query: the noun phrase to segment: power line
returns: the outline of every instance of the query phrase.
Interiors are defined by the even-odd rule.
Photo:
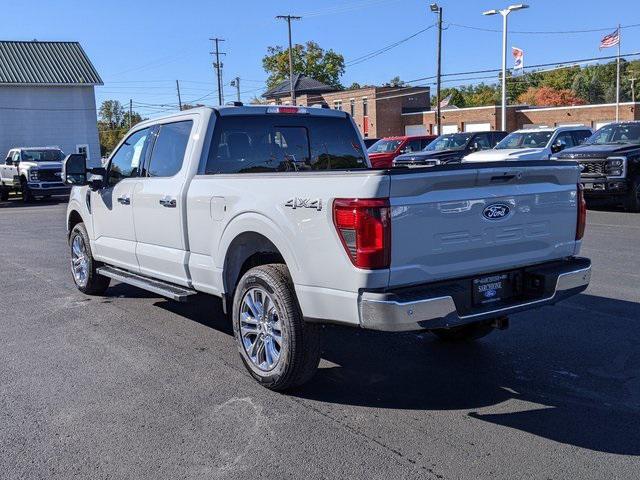
[[[552,31],[526,31],[510,30],[509,33],[518,34],[545,35],[556,35],[589,33],[611,31],[613,27],[604,27],[602,28],[598,28],[578,30]],[[486,32],[498,33],[502,33],[502,30],[474,26],[454,23],[451,22],[447,24],[451,26]],[[622,29],[640,27],[640,24],[630,24],[632,25],[621,26]]]
[[[411,35],[386,46],[361,56],[345,62],[345,66],[353,66],[368,60],[388,51],[406,42],[427,31],[435,26],[435,23],[425,28],[418,31]]]

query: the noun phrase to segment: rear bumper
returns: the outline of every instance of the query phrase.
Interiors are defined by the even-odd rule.
[[[448,328],[514,313],[554,303],[574,295],[586,289],[589,283],[591,274],[591,261],[585,258],[572,258],[524,269],[523,274],[543,279],[543,287],[539,295],[528,298],[521,298],[508,304],[495,305],[488,309],[471,309],[464,299],[471,298],[471,278],[383,292],[362,292],[359,298],[360,323],[364,328],[385,331],[410,331],[439,328]]]

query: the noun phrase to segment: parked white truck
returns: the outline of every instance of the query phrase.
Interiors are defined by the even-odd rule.
[[[351,118],[344,112],[329,109],[280,106],[198,108],[136,125],[117,147],[104,168],[86,169],[83,156],[71,155],[65,161],[63,177],[72,186],[67,218],[73,279],[80,290],[88,294],[103,294],[113,278],[183,302],[198,291],[222,297],[223,309],[230,314],[240,355],[251,376],[270,389],[281,390],[299,385],[312,377],[320,358],[320,324],[327,322],[385,331],[429,330],[449,340],[477,338],[506,323],[507,314],[553,303],[586,289],[590,278],[590,260],[578,257],[585,220],[585,207],[578,184],[579,172],[576,162],[548,161],[442,165],[427,169],[371,170],[364,145]]]

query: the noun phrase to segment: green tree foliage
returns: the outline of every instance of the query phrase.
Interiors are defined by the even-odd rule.
[[[396,76],[384,84],[384,86],[391,87],[402,87],[407,86],[406,82],[405,82],[398,76]]]
[[[340,78],[344,73],[345,69],[344,56],[330,49],[326,51],[319,46],[316,42],[308,41],[304,45],[298,44],[293,45],[293,68],[294,74],[302,74],[337,88],[342,89]],[[267,84],[270,89],[289,77],[289,68],[288,49],[280,46],[269,46],[267,55],[262,60],[263,68],[269,75],[267,79]]]
[[[136,112],[132,112],[130,123],[129,118],[129,111],[124,109],[120,102],[116,100],[105,100],[101,105],[98,112],[98,126],[101,155],[105,156],[110,154],[124,136],[131,126],[133,126],[143,120],[140,114]]]

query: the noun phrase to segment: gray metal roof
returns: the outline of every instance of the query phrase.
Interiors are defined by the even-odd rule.
[[[5,41],[0,41],[0,85],[103,85],[102,80],[82,48],[78,42]]]
[[[307,76],[300,74],[293,74],[295,94],[316,93],[326,93],[335,91],[338,89]],[[290,88],[289,77],[274,87],[263,93],[261,97],[269,98],[286,96],[290,96]]]

